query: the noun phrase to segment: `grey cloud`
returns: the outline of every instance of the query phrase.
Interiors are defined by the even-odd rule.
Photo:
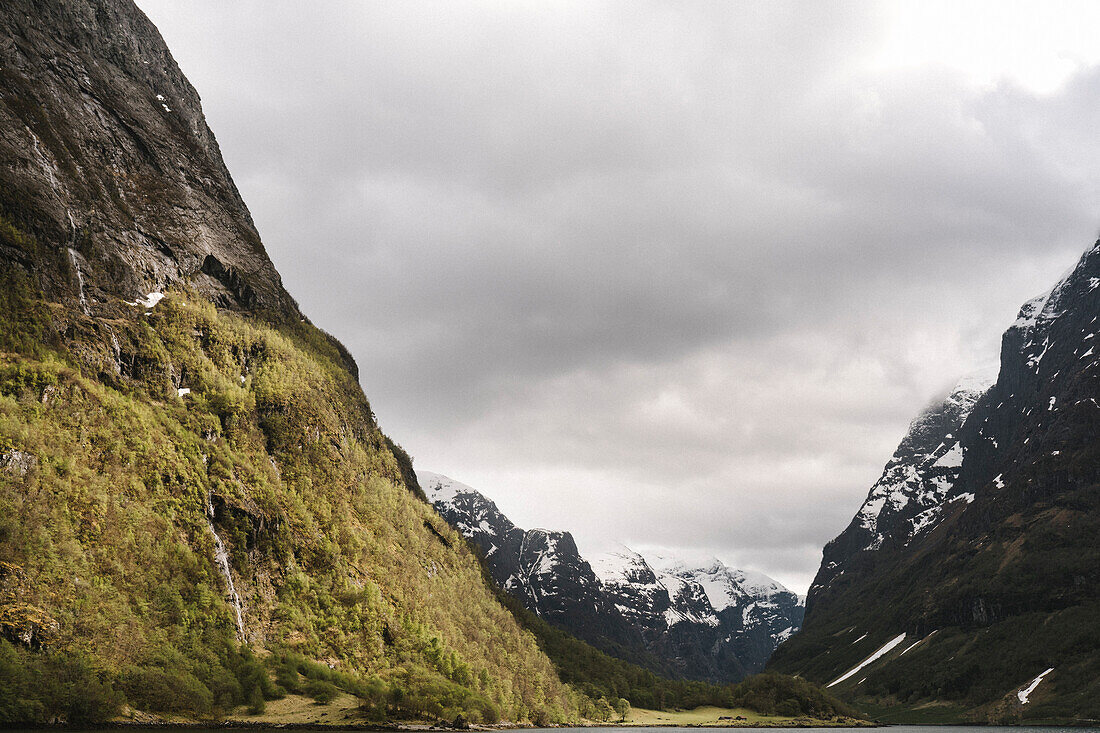
[[[861,61],[878,43],[888,9],[877,3],[556,4],[552,6],[465,4],[239,2],[140,0],[204,98],[206,113],[275,263],[311,318],[349,345],[361,366],[363,385],[384,427],[427,468],[450,474],[492,495],[518,522],[574,529],[583,542],[613,531],[625,540],[704,548],[804,584],[815,568],[821,545],[843,528],[917,409],[961,372],[995,358],[999,336],[1021,301],[1047,286],[1094,235],[1099,148],[1088,125],[1100,88],[1100,70],[1083,68],[1060,91],[1040,96],[1009,84],[979,89],[950,69],[870,72]]]

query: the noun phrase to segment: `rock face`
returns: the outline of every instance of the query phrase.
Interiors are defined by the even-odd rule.
[[[0,208],[11,224],[36,237],[41,246],[32,250],[8,247],[0,254],[34,273],[49,298],[66,297],[86,310],[111,299],[134,300],[176,284],[188,285],[224,307],[265,312],[281,320],[301,317],[267,256],[249,214],[223,162],[219,148],[204,119],[198,95],[176,65],[155,26],[128,0],[65,3],[60,0],[5,0],[0,11],[0,165],[4,170],[4,185],[0,190]]]
[[[817,682],[831,682],[900,633],[910,640],[834,687],[848,696],[895,700],[946,700],[970,709],[976,718],[999,720],[1093,710],[1100,691],[1099,640],[1088,631],[1100,611],[1100,554],[1095,541],[1100,525],[1100,350],[1094,345],[1100,329],[1100,243],[1049,292],[1027,302],[1003,336],[999,375],[987,390],[980,384],[961,385],[943,404],[918,418],[850,526],[825,548],[823,562],[810,593],[805,630],[774,657],[773,668],[800,673]],[[1025,704],[1016,693],[1048,667],[1055,667]],[[901,657],[908,644],[924,639],[919,647]],[[937,669],[935,682],[928,680],[929,669]]]
[[[655,555],[646,558],[626,547],[588,560],[580,556],[570,533],[519,529],[479,492],[444,476],[418,470],[419,483],[445,520],[480,548],[497,583],[538,615],[609,653],[642,664],[662,673],[720,682],[735,681],[761,669],[777,645],[794,633],[801,624],[804,601],[767,577],[729,568],[713,557],[697,564]]]

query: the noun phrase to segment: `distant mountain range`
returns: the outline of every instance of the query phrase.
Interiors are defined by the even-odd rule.
[[[805,601],[765,575],[730,568],[713,557],[697,563],[656,555],[644,556],[625,547],[590,559],[582,558],[570,533],[517,527],[484,494],[442,475],[417,470],[419,483],[444,520],[479,547],[496,582],[534,613],[604,651],[665,674],[718,682],[736,681],[762,668],[776,647],[799,629]]]
[[[824,549],[822,565],[810,590],[804,631],[776,654],[771,668],[805,676],[856,702],[891,710],[903,721],[906,710],[935,708],[942,719],[1084,721],[1100,717],[1100,481],[1100,242],[1050,291],[1027,302],[1003,336],[999,373],[962,381],[944,400],[919,415],[849,526]]]

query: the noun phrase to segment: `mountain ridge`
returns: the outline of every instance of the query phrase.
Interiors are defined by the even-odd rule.
[[[947,705],[959,719],[987,721],[1061,720],[1100,715],[1095,700],[1100,699],[1100,641],[1090,630],[1100,607],[1100,559],[1094,542],[1100,511],[1100,404],[1100,360],[1094,347],[1100,310],[1100,241],[1089,248],[1051,290],[1026,302],[1002,336],[998,379],[953,420],[940,421],[940,433],[953,432],[961,452],[950,481],[940,486],[927,506],[934,519],[914,537],[910,516],[889,523],[879,546],[866,546],[859,513],[847,530],[825,548],[822,567],[811,590],[804,632],[778,651],[770,667],[824,684],[833,682],[878,648],[904,631],[907,643],[866,666],[861,674],[836,683],[835,689],[848,699],[896,709],[898,717],[915,704]],[[905,503],[920,505],[919,488],[936,478],[931,464],[910,463],[915,477]]]
[[[879,549],[887,538],[892,542],[909,542],[916,536],[933,528],[943,508],[946,495],[956,481],[964,454],[956,435],[977,402],[992,386],[995,375],[982,373],[962,378],[941,402],[929,406],[912,421],[905,435],[848,528],[825,547],[821,567],[807,595],[807,602],[811,605],[818,590],[844,571],[844,563],[858,552]]]
[[[419,482],[436,509],[458,531],[479,546],[497,583],[537,614],[608,653],[662,673],[714,682],[734,682],[761,668],[777,644],[797,631],[804,601],[767,576],[731,569],[713,557],[694,567],[680,559],[651,555],[647,558],[623,546],[621,552],[582,558],[570,533],[541,529],[519,530],[493,503],[478,491],[441,474],[418,470]],[[537,548],[525,558],[524,549]]]

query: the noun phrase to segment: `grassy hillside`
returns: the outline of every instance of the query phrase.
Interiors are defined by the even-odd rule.
[[[817,608],[796,641],[780,646],[769,668],[827,685],[902,631],[908,634],[904,644],[830,690],[877,717],[894,722],[1063,722],[1083,724],[1100,718],[1100,628],[1100,602],[1090,595],[1100,563],[1100,550],[1092,540],[1100,530],[1100,517],[1088,508],[1097,504],[1096,486],[1067,485],[1058,496],[1014,513],[977,535],[946,521],[932,540],[903,557],[871,553],[860,559],[862,576],[850,570],[852,586],[837,595]],[[1009,512],[1017,492],[1055,483],[1039,466],[1022,469],[998,496],[996,511]],[[1054,667],[1023,706],[1016,694],[1045,670]],[[1080,453],[1077,470],[1095,472],[1095,456]],[[923,638],[910,652],[901,652]]]
[[[632,708],[624,724],[632,726],[689,727],[721,728],[762,727],[792,728],[813,727],[861,727],[874,725],[868,721],[858,718],[833,718],[821,719],[801,715],[793,716],[785,715],[763,714],[747,708],[726,708],[710,706],[703,706],[696,709],[665,711]]]
[[[189,292],[173,292],[152,308],[120,302],[93,304],[92,315],[44,299],[18,270],[0,275],[0,634],[0,720],[100,719],[127,703],[141,709],[215,716],[245,701],[260,706],[294,686],[333,687],[357,694],[391,716],[554,721],[575,718],[579,696],[563,684],[534,640],[496,600],[466,544],[407,486],[408,458],[381,433],[339,345],[307,322],[277,325],[220,311]],[[226,580],[217,563],[215,531],[226,548],[233,582],[243,603],[245,638],[240,640]],[[0,232],[8,249],[36,246],[31,238],[7,224]],[[277,653],[261,663],[239,644]]]
[[[1100,609],[1096,603],[1051,614],[1033,613],[1014,617],[980,629],[942,628],[921,636],[913,636],[859,673],[829,689],[876,719],[894,723],[930,724],[968,722],[1016,722],[1085,724],[1100,717],[1100,688],[1095,681],[1100,673],[1100,661],[1088,651],[1096,646],[1098,633],[1096,619]],[[776,668],[797,673],[824,684],[837,677],[836,669],[849,669],[864,660],[893,635],[893,631],[873,633],[854,644],[863,631],[850,625],[836,628],[818,627],[811,631],[812,637],[792,654],[777,655]],[[1055,668],[1032,693],[1028,705],[1020,705],[1015,694],[1048,667]]]

